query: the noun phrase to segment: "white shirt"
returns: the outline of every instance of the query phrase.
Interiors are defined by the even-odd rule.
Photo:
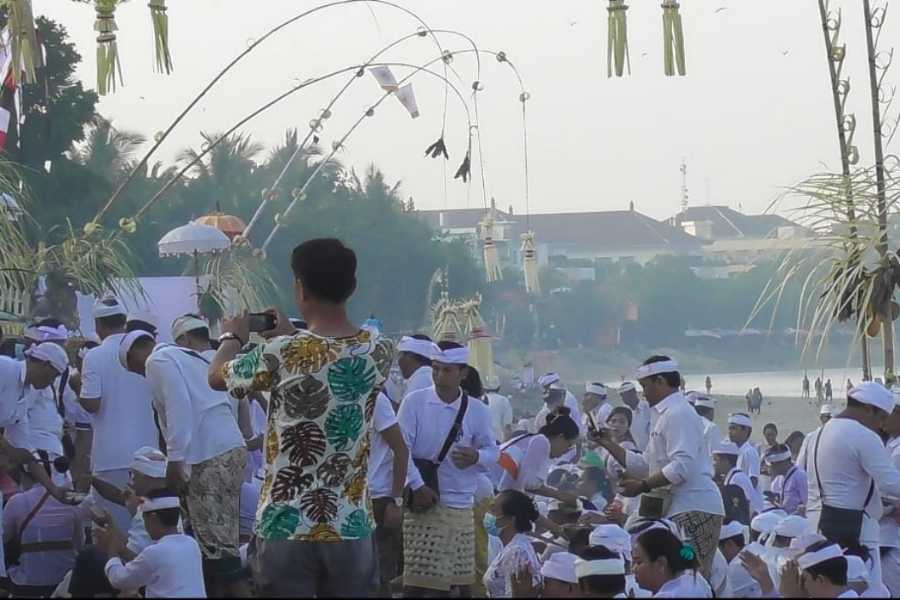
[[[657,592],[653,597],[658,598],[712,598],[712,593],[709,584],[699,572],[687,571],[680,576],[665,583]]]
[[[592,410],[585,412],[582,417],[582,423],[583,427],[582,431],[587,431],[588,427],[588,412],[589,412],[597,427],[605,427],[608,418],[612,411],[612,404],[605,400],[603,402]]]
[[[380,434],[398,423],[397,416],[389,398],[383,393],[379,393],[376,400],[373,418],[373,434],[371,438],[371,448],[369,456],[368,482],[371,499],[393,497],[393,452]]]
[[[242,483],[240,496],[239,509],[239,536],[246,536],[252,535],[254,526],[257,509],[261,486],[261,480],[254,477],[253,481]]]
[[[83,546],[82,514],[78,507],[63,504],[49,496],[22,533],[22,544],[29,544],[43,542],[71,542],[71,548],[64,550],[52,550],[21,553],[19,564],[9,568],[9,577],[17,585],[49,586],[58,584],[74,566],[76,554]],[[20,529],[25,520],[45,494],[45,489],[38,484],[28,490],[13,496],[8,502],[3,512],[3,530],[8,538],[12,539]]]
[[[616,597],[629,598],[649,598],[653,597],[652,592],[645,590],[638,585],[633,574],[629,574],[625,576],[626,580],[625,594]]]
[[[626,450],[626,472],[640,480],[661,471],[671,485],[672,502],[666,517],[695,511],[724,516],[724,509],[721,495],[712,477],[711,457],[705,453],[702,420],[682,394],[676,391],[652,407],[652,426],[650,440],[643,455]]]
[[[100,409],[92,415],[93,436],[91,458],[93,472],[128,468],[135,451],[144,446],[158,448],[158,433],[155,425],[150,386],[144,378],[121,367],[118,356],[119,345],[125,334],[115,334],[105,338],[101,344],[86,353],[83,364],[81,397],[85,399],[100,399]]]
[[[24,361],[19,361],[0,355],[0,427],[8,426],[13,421],[16,414],[24,410],[26,387],[25,383],[26,371],[26,365]]]
[[[724,556],[719,549],[716,549],[711,570],[711,575],[709,583],[712,589],[715,593],[715,597],[722,597],[726,592],[728,585],[728,564]]]
[[[880,546],[885,547],[900,548],[900,527],[895,519],[894,515],[890,514],[881,518],[879,523],[880,527]],[[900,470],[900,436],[887,441],[886,449],[889,454],[894,465]],[[894,504],[892,501],[888,504]]]
[[[479,399],[469,398],[468,407],[464,417],[460,434],[438,469],[441,504],[451,508],[472,508],[480,465],[487,469],[498,461],[499,453],[490,424],[490,411]],[[398,418],[411,458],[436,460],[459,411],[462,394],[452,403],[448,404],[439,398],[434,387],[414,391],[407,396],[401,406]],[[451,457],[454,447],[471,447],[476,449],[479,456],[477,464],[465,469],[456,468]],[[420,473],[411,460],[406,482],[415,490],[424,485]]]
[[[433,369],[429,366],[422,366],[415,371],[406,382],[403,395],[403,400],[412,393],[424,389],[434,387],[433,374]]]
[[[747,440],[739,449],[737,468],[741,470],[748,475],[751,479],[755,477],[758,482],[760,475],[760,458],[759,453],[754,445]]]
[[[140,554],[140,552],[154,543],[146,530],[141,507],[139,505],[135,514],[132,518],[128,531],[128,537],[126,547],[135,554]],[[179,517],[178,531],[183,533],[183,526],[182,521]]]
[[[755,581],[743,565],[738,555],[729,563],[727,572],[728,584],[726,592],[722,597],[733,598],[760,598],[762,594],[759,584]]]
[[[58,410],[54,386],[40,390],[31,389],[26,395],[28,419],[28,430],[29,440],[27,448],[44,450],[56,456],[61,456],[63,452],[61,440],[63,431],[63,419]]]
[[[519,572],[524,565],[528,566],[534,582],[540,585],[541,579],[541,565],[531,543],[531,538],[518,532],[492,561],[485,572],[483,582],[490,598],[512,598],[511,578]]]
[[[704,430],[704,436],[708,449],[707,453],[711,456],[713,450],[721,443],[722,437],[720,429],[716,423],[704,417],[701,417]]]
[[[495,437],[498,442],[503,442],[506,438],[506,429],[512,425],[513,421],[513,411],[508,398],[496,393],[490,392],[486,394],[491,415],[491,422]]]
[[[175,346],[158,344],[146,362],[146,377],[153,395],[153,405],[157,412],[160,426],[166,441],[168,459],[194,465],[208,460],[245,444],[233,412],[228,394],[211,389],[208,383],[208,362],[192,352]]]
[[[549,439],[541,433],[521,438],[513,444],[503,445],[504,450],[515,447],[523,453],[518,465],[518,477],[513,478],[511,474],[504,470],[497,487],[499,491],[514,489],[520,491],[525,491],[538,488],[545,482],[550,468],[550,446]]]
[[[630,431],[637,447],[641,451],[645,450],[650,439],[651,421],[651,409],[648,402],[644,400],[640,400],[635,408],[627,407],[632,410],[632,423]]]
[[[865,509],[861,539],[863,543],[877,544],[879,537],[878,521],[882,514],[881,494],[900,498],[900,470],[896,467],[878,435],[856,421],[845,418],[833,418],[810,439],[805,454],[809,489],[807,515],[812,528],[817,528],[822,504],[817,481],[820,475],[826,503],[832,507],[862,510],[873,476],[877,487]],[[815,460],[815,447],[819,438],[818,461]],[[818,462],[818,476],[814,467]]]
[[[107,577],[114,588],[121,590],[135,590],[145,586],[145,598],[185,597],[206,597],[200,548],[195,539],[183,534],[174,534],[165,536],[145,549],[133,560],[125,564],[117,557],[111,559],[106,563],[105,570]]]
[[[729,471],[724,480],[724,485],[735,485],[740,487],[748,501],[751,516],[763,510],[763,500],[762,496],[754,486],[748,476],[738,468],[736,467]]]

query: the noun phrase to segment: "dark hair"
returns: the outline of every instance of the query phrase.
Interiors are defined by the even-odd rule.
[[[848,396],[847,401],[847,405],[846,403],[847,408],[853,408],[862,409],[866,408],[870,409],[879,410],[876,406],[860,402]]]
[[[765,452],[765,456],[768,457],[776,454],[780,454],[786,452],[790,452],[789,447],[783,443],[779,443],[781,444],[776,444],[770,448]]]
[[[777,426],[773,423],[767,423],[763,428],[763,432],[764,432],[770,428],[775,430],[776,436],[778,431]]]
[[[467,372],[460,384],[460,386],[464,392],[473,398],[481,398],[484,394],[484,389],[480,375],[476,368],[469,366]]]
[[[295,278],[312,297],[322,301],[334,304],[344,304],[356,289],[357,282],[356,278],[357,258],[353,250],[345,246],[340,240],[333,238],[320,238],[306,241],[294,248],[291,258],[291,267]]]
[[[416,361],[420,366],[431,366],[432,362],[430,358],[421,355],[413,352],[405,352],[411,359]],[[424,341],[433,341],[430,337],[424,334],[416,334],[409,336],[413,339]]]
[[[447,350],[463,348],[463,346],[456,342],[448,340],[444,340],[437,343],[440,350],[445,351]]]
[[[121,329],[126,326],[127,318],[125,314],[119,314],[110,316],[97,318],[96,322],[107,329]]]
[[[682,381],[681,374],[676,371],[674,372],[666,372],[655,375],[654,377],[662,377],[671,388],[680,388]],[[655,363],[667,361],[671,361],[670,357],[662,355],[653,355],[647,359],[642,363],[644,366]]]
[[[570,408],[562,406],[556,409],[546,416],[546,423],[539,431],[539,433],[549,438],[561,435],[567,440],[575,440],[579,437],[580,431],[578,426],[570,416],[571,412]]]
[[[150,323],[139,319],[135,319],[127,321],[126,326],[126,332],[128,333],[139,330],[141,331],[145,331],[155,336],[157,335],[158,331],[157,327]]]
[[[517,490],[506,490],[500,493],[500,507],[503,514],[514,518],[514,525],[517,532],[524,533],[532,531],[534,522],[538,520],[540,516],[531,498],[522,492]]]
[[[564,526],[564,534],[569,543],[569,552],[580,557],[583,552],[589,548],[589,540],[592,527],[580,526]]]
[[[785,438],[784,443],[786,446],[790,446],[794,441],[799,440],[802,442],[803,439],[805,439],[805,435],[801,432],[796,430],[792,432]]]
[[[582,592],[594,597],[613,597],[624,592],[626,588],[626,579],[625,574],[619,575],[592,575],[579,578],[578,582]],[[592,546],[585,549],[581,554],[580,558],[587,561],[600,560],[608,560],[620,558],[620,555],[604,546]]]
[[[728,460],[730,464],[734,467],[737,465],[738,455],[731,454],[725,453],[714,453],[714,456],[718,456],[723,457]]]
[[[181,512],[180,508],[170,508],[153,511],[152,514],[157,517],[163,526],[168,527],[176,527],[181,517]],[[153,499],[171,497],[179,497],[171,490],[165,487],[160,489],[149,491],[146,497],[149,499]]]
[[[676,536],[667,529],[656,528],[646,531],[639,536],[637,540],[652,562],[662,557],[666,558],[669,569],[675,576],[689,569],[695,570],[700,567],[696,551],[693,547],[685,544]]]
[[[184,335],[193,338],[203,343],[210,343],[210,333],[208,327],[199,327],[188,331],[183,334]]]
[[[847,585],[848,561],[842,556],[818,563],[805,569],[807,573],[813,576],[821,576],[827,579],[834,585],[839,586],[843,586]],[[816,552],[833,544],[826,540],[813,544],[807,548],[803,553]]]
[[[612,416],[619,414],[623,415],[626,418],[629,428],[631,427],[633,420],[633,414],[632,410],[625,406],[615,406],[611,411],[607,419],[607,423]]]
[[[566,395],[566,391],[562,389],[548,389],[545,395],[544,400],[545,403],[549,403],[564,402]]]
[[[743,532],[728,538],[720,539],[718,543],[720,547],[726,542],[731,541],[735,543],[739,549],[743,549],[746,544],[745,538]],[[731,524],[735,520],[731,519],[725,519],[723,526]]]

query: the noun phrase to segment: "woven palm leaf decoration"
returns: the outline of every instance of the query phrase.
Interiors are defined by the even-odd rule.
[[[494,282],[502,279],[502,270],[499,263],[499,257],[497,248],[493,240],[495,219],[494,215],[495,211],[492,200],[492,207],[481,223],[481,230],[484,243],[483,249],[484,253],[484,264],[486,272],[486,278],[487,282]]]
[[[167,13],[166,0],[150,0],[148,5],[150,9],[154,35],[156,70],[161,73],[164,72],[168,75],[173,70],[173,66],[169,46],[169,40],[168,17]]]
[[[15,83],[34,83],[36,79],[35,69],[43,66],[43,56],[38,44],[32,8],[30,0],[9,0],[5,3],[8,9],[8,26],[10,35],[11,63],[15,66],[11,69]]]
[[[534,243],[534,231],[529,231],[520,235],[522,243],[520,250],[523,257],[523,269],[526,292],[530,294],[540,294],[539,270],[538,269],[537,255]]]
[[[480,314],[479,308],[481,301],[481,296],[477,294],[474,299],[464,303],[460,307],[465,316],[467,335],[467,344],[469,351],[469,364],[477,369],[483,379],[493,375],[492,336],[488,333],[486,325]]]
[[[94,28],[97,33],[97,91],[101,96],[116,90],[116,75],[122,84],[121,66],[118,55],[116,32],[118,28],[115,19],[115,11],[117,7],[118,0],[95,0],[96,19]]]
[[[433,325],[432,336],[434,340],[441,341],[450,341],[459,343],[460,341],[465,339],[459,319],[458,306],[450,301],[444,294],[441,300],[435,310],[435,321]]]
[[[679,11],[680,5],[676,0],[663,0],[662,4],[663,14],[664,58],[664,68],[666,76],[675,76],[676,72],[680,76],[686,76],[686,70],[683,25],[681,16]]]
[[[625,4],[625,0],[609,0],[608,13],[608,77],[612,77],[614,72],[617,77],[622,77],[626,66],[630,75],[630,60],[628,51],[627,28],[627,11],[629,7]]]

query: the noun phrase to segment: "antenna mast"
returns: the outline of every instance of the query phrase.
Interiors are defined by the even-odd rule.
[[[686,178],[687,176],[687,168],[686,159],[683,158],[680,169],[682,176],[681,199],[681,211],[682,213],[687,211],[689,202],[689,198]]]

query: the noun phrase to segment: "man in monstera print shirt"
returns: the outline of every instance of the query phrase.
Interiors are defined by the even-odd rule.
[[[240,358],[236,356],[249,337],[249,320],[246,314],[225,322],[219,350],[210,367],[210,384],[239,398],[252,391],[271,392],[265,446],[267,467],[256,518],[256,535],[249,557],[260,593],[280,597],[367,596],[374,576],[375,562],[371,537],[373,526],[367,488],[367,469],[373,411],[378,393],[387,376],[394,356],[390,341],[350,323],[345,304],[356,288],[356,258],[354,252],[335,239],[313,239],[296,247],[291,258],[297,304],[309,330],[294,330],[287,317],[274,310],[276,328],[263,334],[269,341]]]

